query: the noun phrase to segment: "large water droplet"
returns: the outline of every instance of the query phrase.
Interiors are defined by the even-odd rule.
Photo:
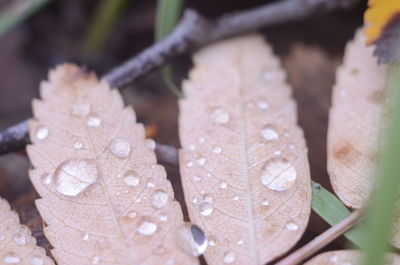
[[[87,116],[90,112],[90,104],[86,103],[77,103],[72,107],[71,112],[72,114],[76,116],[83,117]]]
[[[42,258],[38,256],[35,256],[31,258],[31,264],[34,265],[43,265],[44,263],[44,262],[43,258]]]
[[[236,259],[236,254],[234,252],[230,251],[226,252],[223,259],[224,263],[229,264],[233,263]]]
[[[3,257],[2,261],[4,262],[2,263],[9,264],[18,264],[21,260],[17,255],[16,253],[12,252],[7,252]]]
[[[49,130],[48,127],[44,126],[39,126],[36,130],[36,138],[40,140],[41,140],[45,139],[48,135],[49,134]]]
[[[136,186],[140,183],[140,179],[137,172],[133,170],[129,170],[125,172],[123,176],[124,176],[123,182],[127,185],[130,186]]]
[[[24,234],[20,233],[17,233],[12,236],[12,240],[16,243],[20,245],[25,245],[26,243],[26,238]]]
[[[146,219],[144,219],[139,225],[137,229],[137,232],[142,235],[148,236],[154,234],[157,230],[157,224]]]
[[[222,108],[217,108],[212,112],[211,116],[214,122],[218,124],[227,124],[229,121],[230,117],[229,113]]]
[[[52,175],[47,173],[43,174],[41,177],[41,181],[42,183],[47,185],[50,184],[51,184],[52,180]]]
[[[199,204],[199,210],[201,215],[206,216],[210,215],[213,211],[213,207],[211,203],[207,202],[203,202]]]
[[[92,184],[96,182],[98,175],[96,164],[93,160],[85,159],[69,159],[61,164],[57,169],[55,173],[55,187],[57,191],[64,195],[69,196],[76,196],[85,189]]]
[[[293,167],[289,161],[283,158],[274,158],[267,161],[265,165],[264,170],[261,176],[261,182],[267,187],[272,190],[277,191],[284,191],[292,187],[296,181],[297,175],[296,169]]]
[[[125,158],[129,156],[131,150],[131,146],[129,142],[121,138],[117,138],[113,140],[112,141],[110,145],[110,150],[113,154],[119,158]]]
[[[272,141],[278,139],[279,135],[278,134],[272,125],[265,125],[261,130],[261,134],[264,139],[268,141]]]
[[[207,239],[203,231],[197,226],[190,223],[187,223],[177,228],[176,233],[176,238],[178,246],[185,252],[188,254],[196,257],[202,255],[205,251],[207,247],[208,243]]]
[[[152,206],[158,209],[163,207],[167,204],[168,200],[168,195],[164,190],[158,189],[160,190],[155,190],[152,196],[151,200]]]
[[[96,114],[91,114],[87,117],[86,122],[87,126],[92,127],[98,127],[102,124],[100,123],[102,122],[100,117]]]

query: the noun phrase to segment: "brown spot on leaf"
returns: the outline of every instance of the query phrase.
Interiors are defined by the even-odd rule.
[[[334,147],[334,157],[339,160],[344,161],[342,160],[347,160],[352,152],[353,151],[353,147],[351,145],[347,144],[338,145],[335,149]]]
[[[372,103],[376,104],[380,104],[382,101],[384,97],[384,94],[382,90],[379,90],[375,91],[369,95],[368,96],[368,100]]]

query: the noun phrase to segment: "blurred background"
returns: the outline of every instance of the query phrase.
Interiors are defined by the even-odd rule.
[[[100,76],[150,45],[154,42],[154,27],[157,1],[152,0],[140,1],[118,0],[46,0],[45,4],[24,21],[0,36],[0,130],[32,116],[31,111],[31,99],[37,97],[39,81],[46,78],[48,69],[66,61],[76,63],[96,72]],[[366,1],[361,1],[349,10],[314,16],[303,20],[268,27],[261,30],[272,46],[287,73],[288,81],[292,86],[294,96],[298,103],[299,124],[303,127],[308,145],[312,178],[330,189],[326,168],[326,131],[331,89],[335,79],[335,72],[341,61],[347,41],[352,38],[357,28],[362,25],[363,13],[367,5]],[[138,120],[146,125],[148,134],[158,142],[179,147],[177,128],[178,109],[176,97],[163,82],[160,72],[156,70],[122,89],[126,104],[132,105],[137,113]],[[48,248],[47,240],[42,235],[42,222],[34,206],[33,200],[38,197],[30,183],[28,176],[29,162],[23,150],[19,152],[0,156],[0,195],[8,200],[21,216],[22,222],[29,225],[38,239],[38,243]],[[259,6],[269,1],[262,0],[221,0],[217,1],[199,0],[185,0],[184,5],[196,10],[209,19],[216,18],[227,13]],[[185,78],[191,66],[190,53],[173,60],[174,79],[177,86]],[[320,217],[313,216],[302,244],[328,227]],[[168,175],[173,184],[177,199],[182,202],[183,196],[179,180],[178,169],[167,166]],[[7,0],[0,0],[0,18],[8,14],[12,5],[17,9],[24,8],[24,2],[35,1]],[[327,248],[336,248],[343,242],[343,237]],[[113,1],[110,7],[101,10],[101,5]]]

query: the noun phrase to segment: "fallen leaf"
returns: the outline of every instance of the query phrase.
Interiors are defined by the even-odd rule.
[[[377,65],[377,60],[373,55],[374,47],[365,45],[365,36],[359,30],[353,41],[349,43],[346,49],[343,65],[337,70],[336,83],[333,89],[332,102],[329,119],[328,138],[328,170],[334,191],[345,204],[352,208],[360,208],[367,199],[376,175],[375,165],[377,152],[380,145],[378,138],[382,113],[387,66]]]
[[[3,199],[0,199],[0,257],[2,264],[40,265],[47,265],[54,264],[50,258],[46,256],[45,250],[36,245],[36,239],[31,234],[30,229],[26,226],[20,224],[20,221],[17,213],[11,210],[7,201]]]
[[[194,68],[190,73],[190,79],[183,84],[186,99],[180,100],[180,139],[183,148],[180,153],[180,167],[186,202],[191,220],[198,224],[207,234],[209,241],[209,247],[205,253],[208,264],[264,264],[283,254],[295,244],[304,232],[310,213],[311,192],[310,176],[305,143],[302,130],[297,126],[296,107],[291,97],[291,89],[285,82],[285,72],[281,69],[279,61],[272,55],[271,49],[258,34],[230,39],[204,48],[194,56]]]
[[[336,251],[331,251],[322,253],[313,258],[303,265],[330,265],[334,264],[349,265],[356,265],[362,263],[362,252],[357,250],[340,250]],[[385,265],[400,265],[400,255],[396,254],[387,255]]]
[[[54,248],[51,252],[59,264],[197,264],[197,259],[184,251],[193,245],[192,227],[188,224],[184,224],[180,206],[174,199],[173,190],[163,167],[157,164],[154,152],[155,142],[146,138],[143,125],[136,123],[135,113],[130,107],[124,108],[123,101],[118,91],[110,88],[106,81],[98,81],[94,74],[87,74],[77,66],[64,64],[49,72],[49,80],[41,84],[41,91],[42,100],[33,100],[33,111],[36,119],[29,124],[30,137],[33,144],[28,147],[28,153],[34,169],[30,171],[30,177],[36,189],[42,198],[36,201],[37,208],[47,225],[44,230],[45,234]]]

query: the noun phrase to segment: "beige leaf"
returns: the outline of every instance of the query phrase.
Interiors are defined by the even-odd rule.
[[[137,124],[132,108],[124,108],[122,98],[116,89],[111,90],[106,81],[98,81],[95,75],[86,73],[74,65],[64,64],[49,72],[49,81],[41,83],[41,95],[44,100],[34,100],[33,109],[36,120],[30,123],[30,136],[33,144],[28,147],[28,153],[34,168],[30,173],[31,180],[42,198],[36,201],[40,213],[47,225],[45,233],[54,248],[52,253],[59,264],[197,264],[197,259],[181,251],[176,242],[175,233],[184,225],[180,206],[174,199],[173,190],[163,167],[158,165],[154,152],[154,142],[145,139],[143,124]],[[189,228],[184,232],[191,233]]]
[[[41,248],[36,245],[36,239],[31,234],[30,229],[26,226],[20,224],[20,221],[17,213],[11,210],[7,201],[0,198],[0,259],[2,264],[38,265],[47,265],[54,264],[50,258],[46,256],[44,249]]]
[[[378,136],[385,83],[385,78],[387,71],[387,66],[377,65],[377,59],[373,55],[374,47],[366,46],[364,35],[360,29],[353,41],[349,43],[346,49],[343,65],[337,71],[336,83],[333,89],[332,107],[330,113],[328,135],[328,169],[332,185],[339,198],[348,206],[354,208],[360,208],[368,197],[376,172],[374,167],[377,149],[379,147]]]
[[[279,61],[272,55],[271,49],[259,35],[250,35],[224,41],[203,49],[194,56],[194,68],[190,73],[190,80],[183,83],[186,99],[180,101],[180,137],[183,148],[180,153],[181,172],[185,196],[191,220],[200,225],[209,238],[209,247],[204,254],[209,264],[264,264],[287,251],[295,244],[305,230],[310,212],[310,176],[305,143],[302,131],[297,125],[296,106],[291,97],[291,89],[285,82],[285,73],[280,67]]]
[[[357,250],[340,250],[336,251],[331,251],[322,253],[313,258],[303,265],[336,265],[334,264],[343,265],[354,265],[361,264],[362,258],[362,252]],[[396,254],[391,254],[386,257],[387,258],[385,264],[388,265],[400,265],[400,255]]]

